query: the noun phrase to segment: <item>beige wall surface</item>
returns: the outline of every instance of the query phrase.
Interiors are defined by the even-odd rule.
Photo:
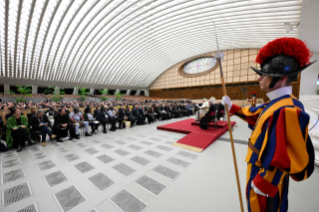
[[[316,62],[308,68],[301,72],[300,91],[300,95],[315,94],[315,91],[319,89],[319,85],[317,85],[317,81],[319,76],[319,55],[318,53],[314,53],[313,56],[310,61],[312,62],[316,60],[318,61]]]
[[[225,54],[224,58],[225,62],[222,62],[224,77],[226,83],[231,83],[250,82],[257,81],[258,76],[250,67],[250,66],[259,68],[259,65],[255,63],[255,59],[258,53],[258,49],[236,49],[232,50],[224,50]],[[205,53],[207,54],[198,55],[180,62],[167,70],[156,79],[150,86],[150,90],[173,88],[190,87],[197,86],[214,85],[221,84],[220,73],[220,69],[218,68],[214,71],[203,76],[196,77],[190,78],[181,76],[178,72],[179,68],[184,64],[196,58],[201,57],[210,56],[214,56],[216,52]]]

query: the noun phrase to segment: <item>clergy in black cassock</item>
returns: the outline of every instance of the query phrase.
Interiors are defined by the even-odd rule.
[[[209,122],[215,118],[215,114],[216,110],[215,106],[210,100],[209,102],[209,110],[200,121],[200,128],[203,129],[207,129],[207,126],[208,122]]]

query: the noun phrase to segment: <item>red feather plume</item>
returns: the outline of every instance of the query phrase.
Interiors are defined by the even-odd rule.
[[[251,95],[253,95],[253,94],[257,95],[257,92],[253,91],[252,93],[251,91]]]
[[[256,63],[262,64],[264,60],[275,55],[284,54],[289,56],[293,56],[301,65],[299,66],[301,67],[310,63],[310,60],[313,54],[307,47],[305,43],[298,39],[285,37],[283,38],[276,39],[270,42],[260,49],[258,54],[256,58]]]

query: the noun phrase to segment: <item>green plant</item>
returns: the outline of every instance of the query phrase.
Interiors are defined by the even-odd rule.
[[[108,90],[109,89],[102,89],[104,90],[100,89],[99,91],[101,94],[101,101],[104,101],[109,99],[110,98],[106,95],[109,95]]]
[[[61,101],[64,97],[60,95],[65,95],[64,88],[57,89],[52,86],[49,86],[44,92],[44,94],[52,94],[52,93],[54,94],[52,98],[49,98],[53,101],[56,102]]]
[[[120,101],[122,98],[122,97],[124,94],[119,93],[121,92],[117,92],[116,91],[115,96],[116,101]]]
[[[31,91],[32,93],[31,85],[23,86],[25,87],[17,85],[16,88],[17,86],[17,90],[20,94],[21,92],[21,96],[16,98],[15,100],[17,103],[22,102],[26,102],[26,98],[27,96],[30,97],[32,96]],[[15,92],[10,90],[9,93],[11,94],[15,94]]]
[[[81,88],[77,87],[79,90],[80,99],[81,101],[85,101],[86,98],[86,94],[87,96],[90,92],[86,90],[89,89],[85,87]]]
[[[319,96],[319,89],[317,89],[316,92]]]
[[[7,90],[6,93],[11,94],[17,94],[15,92],[11,90]]]

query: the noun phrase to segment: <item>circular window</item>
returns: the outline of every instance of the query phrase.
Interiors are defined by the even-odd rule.
[[[217,60],[213,57],[200,57],[186,63],[182,66],[181,67],[179,71],[180,75],[187,77],[196,77],[204,75],[211,72],[211,71],[215,70],[218,66]]]
[[[217,60],[214,58],[199,58],[194,60],[190,62],[189,62],[183,67],[183,71],[187,74],[197,74],[202,73],[211,69],[217,64]]]

